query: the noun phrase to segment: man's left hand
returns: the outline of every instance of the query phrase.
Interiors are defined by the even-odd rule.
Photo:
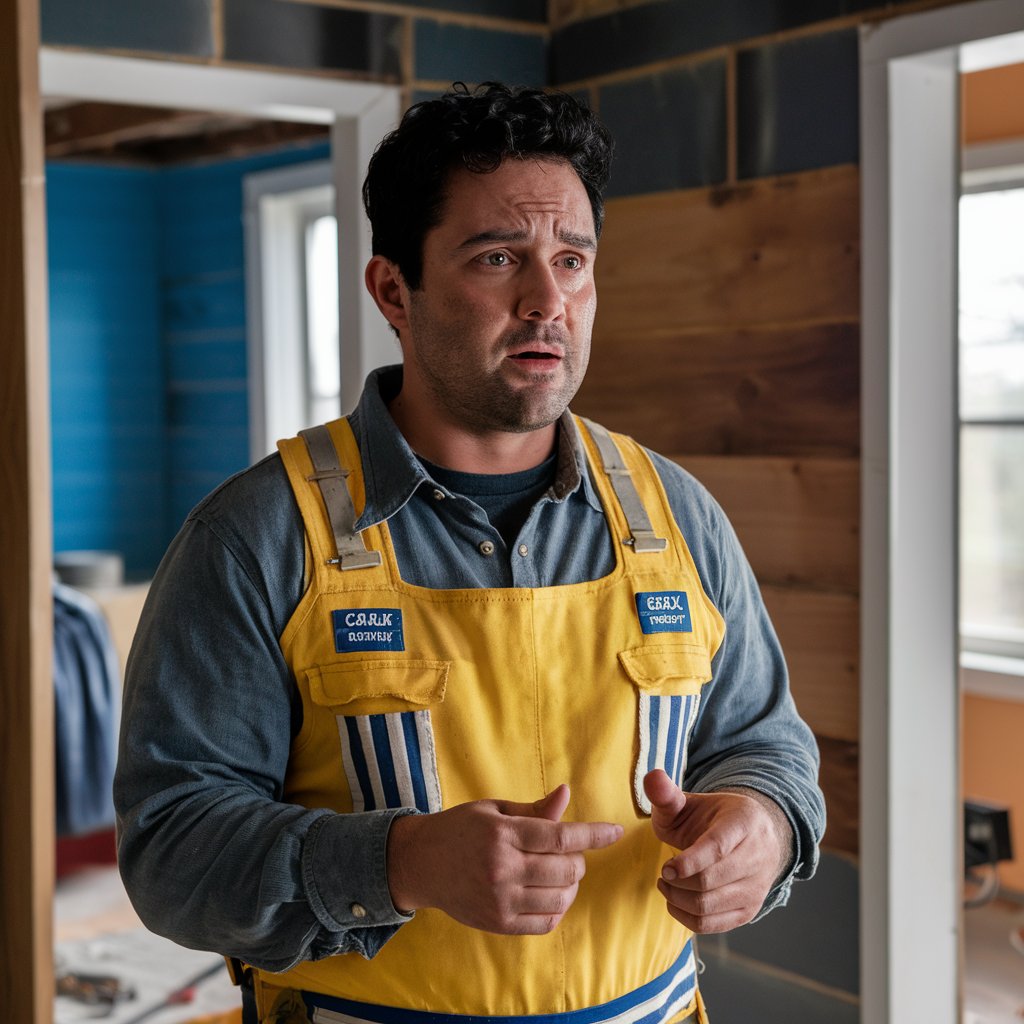
[[[643,783],[652,804],[652,824],[659,839],[681,851],[664,864],[657,886],[666,900],[668,913],[696,933],[724,932],[751,921],[760,910],[767,895],[789,863],[792,850],[792,830],[783,812],[771,799],[751,790],[685,794],[662,770],[648,772]]]

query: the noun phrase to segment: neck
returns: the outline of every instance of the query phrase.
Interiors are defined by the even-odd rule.
[[[388,404],[390,414],[409,445],[420,455],[436,465],[463,472],[481,474],[501,474],[518,472],[537,466],[551,454],[557,439],[557,425],[553,424],[525,433],[494,431],[481,434],[472,433],[437,416],[418,416],[401,393]]]

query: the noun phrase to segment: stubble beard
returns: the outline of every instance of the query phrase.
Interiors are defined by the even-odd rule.
[[[523,385],[514,388],[502,375],[504,356],[491,373],[485,375],[476,370],[468,370],[456,359],[438,361],[422,358],[418,350],[415,356],[419,370],[435,402],[452,419],[473,433],[481,435],[495,432],[526,433],[547,427],[558,420],[577,391],[586,367],[580,364],[585,352],[561,331],[548,326],[541,328],[524,328],[503,339],[503,352],[518,348],[532,341],[560,345],[563,357],[553,365],[550,376],[561,375],[561,382],[557,386],[541,389]],[[443,340],[432,338],[429,346],[434,353],[445,351]]]

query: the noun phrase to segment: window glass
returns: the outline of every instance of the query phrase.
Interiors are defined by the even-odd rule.
[[[310,422],[320,423],[340,416],[340,377],[337,222],[334,215],[318,216],[308,224],[306,231],[307,351],[309,411]]]
[[[961,627],[965,649],[1024,658],[1024,187],[964,195],[960,210],[960,415],[961,419],[960,514]]]
[[[1024,427],[1003,428],[984,425],[965,425],[961,433],[961,600],[963,629],[968,635],[989,636],[993,630],[1024,632]]]
[[[961,201],[960,234],[960,383],[961,417],[966,419],[1014,416],[1024,419],[1024,187],[1003,191],[984,192],[964,196]]]

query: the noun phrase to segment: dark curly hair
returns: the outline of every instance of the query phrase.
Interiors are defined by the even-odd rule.
[[[427,232],[441,221],[448,172],[459,165],[479,174],[493,172],[506,157],[520,158],[533,155],[564,159],[572,165],[588,193],[596,231],[600,235],[604,214],[602,194],[608,179],[612,147],[610,135],[591,110],[570,95],[487,82],[470,91],[463,83],[456,83],[441,97],[415,104],[406,111],[399,126],[383,139],[372,156],[363,186],[363,203],[372,228],[372,251],[396,263],[409,287],[419,289],[422,275],[422,246]]]

